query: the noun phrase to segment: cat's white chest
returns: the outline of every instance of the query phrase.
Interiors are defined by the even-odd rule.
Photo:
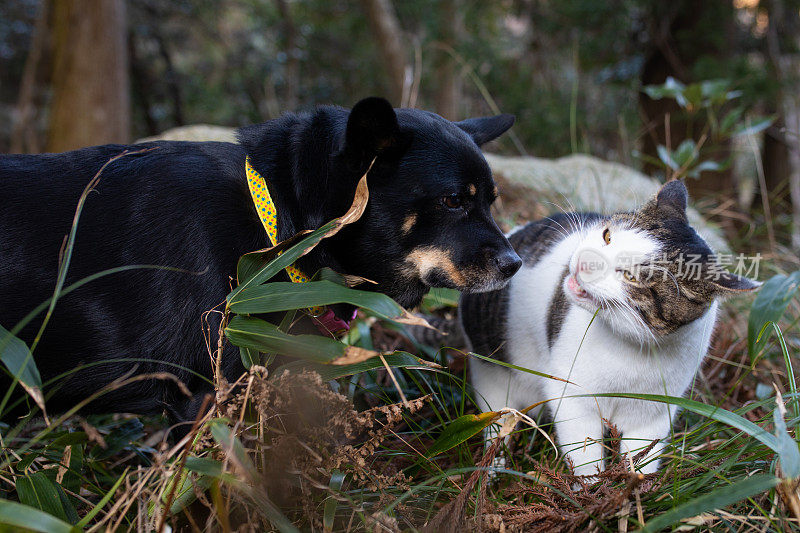
[[[563,322],[560,334],[548,351],[546,358],[550,373],[574,383],[565,387],[555,383],[545,383],[544,387],[552,394],[563,391],[567,395],[615,393],[653,394],[671,396],[682,396],[691,383],[706,353],[716,313],[715,304],[705,316],[677,331],[657,345],[642,345],[620,337],[598,317],[592,318],[592,313],[573,305]],[[610,421],[624,417],[646,417],[654,410],[665,409],[662,404],[616,398],[603,397],[590,399],[596,403],[602,417]]]

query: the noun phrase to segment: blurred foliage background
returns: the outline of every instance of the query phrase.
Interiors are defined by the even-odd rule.
[[[727,79],[744,117],[776,117],[769,128],[745,140],[724,139],[718,149],[720,166],[689,182],[694,198],[714,197],[719,205],[746,213],[764,208],[757,195],[769,196],[769,217],[789,230],[794,213],[794,247],[800,249],[800,130],[798,30],[800,26],[800,0],[723,0],[712,2],[637,0],[504,0],[489,2],[473,0],[175,0],[4,0],[0,9],[0,152],[60,151],[97,143],[127,142],[177,126],[199,123],[238,126],[270,119],[285,111],[308,109],[323,102],[347,106],[368,95],[386,95],[395,105],[427,108],[453,120],[501,111],[518,116],[513,132],[490,150],[552,158],[580,152],[619,162],[665,178],[670,172],[659,161],[658,145],[674,149],[688,138],[702,142],[704,116],[692,117],[672,99],[652,99],[641,89],[674,79],[685,84],[714,79]]]

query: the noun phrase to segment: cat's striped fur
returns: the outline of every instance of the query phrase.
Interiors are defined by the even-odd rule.
[[[561,214],[529,224],[511,233],[508,237],[524,265],[506,288],[488,293],[462,295],[459,311],[462,326],[471,351],[571,381],[567,384],[476,359],[470,359],[470,374],[482,409],[522,408],[543,400],[554,422],[558,443],[574,464],[576,473],[589,476],[602,464],[603,418],[621,430],[624,450],[640,449],[654,440],[661,441],[639,467],[642,472],[655,471],[676,412],[675,406],[624,398],[585,397],[597,393],[644,393],[680,396],[686,392],[709,346],[720,296],[755,289],[757,282],[720,270],[709,247],[690,226],[686,217],[687,192],[682,182],[672,181],[638,211],[604,216],[590,213]],[[696,276],[691,275],[682,262],[691,255],[699,263]]]

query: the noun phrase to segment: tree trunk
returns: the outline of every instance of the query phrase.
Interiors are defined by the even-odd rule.
[[[792,214],[791,247],[796,251],[800,251],[800,136],[800,101],[797,95],[797,80],[794,74],[800,66],[800,58],[796,51],[784,52],[780,45],[780,34],[794,35],[800,21],[796,11],[789,11],[781,0],[772,0],[768,4],[770,24],[767,33],[767,53],[770,65],[779,83],[777,107],[785,128],[781,128],[783,150],[778,153],[785,158],[779,165],[773,165],[773,171],[768,176],[768,193],[772,191],[772,187],[779,187],[785,176],[788,181],[789,196]]]
[[[441,48],[437,53],[436,75],[438,79],[438,85],[435,97],[435,109],[438,114],[450,120],[458,120],[458,104],[460,100],[461,85],[457,75],[456,61],[450,52],[457,49],[459,38],[461,18],[457,0],[442,0],[440,4],[440,12],[439,16],[441,32],[440,38]]]
[[[376,38],[389,79],[389,92],[388,99],[395,105],[402,105],[406,100],[406,89],[411,85],[406,83],[407,62],[405,53],[400,25],[390,0],[362,0],[362,4],[366,13],[370,26]]]
[[[285,109],[292,110],[296,110],[298,103],[298,98],[297,94],[299,83],[299,65],[297,45],[297,30],[287,0],[276,0],[277,6],[281,16],[283,24],[284,48],[287,58],[285,69],[285,79],[282,94],[283,105]]]
[[[36,103],[37,87],[42,81],[38,75],[43,58],[47,54],[49,29],[48,27],[49,15],[51,8],[49,0],[44,0],[41,5],[36,21],[30,48],[25,64],[19,91],[19,95],[16,108],[16,118],[12,132],[10,149],[11,153],[35,153],[40,151],[40,142],[36,129]]]
[[[128,75],[127,36],[124,0],[73,0],[54,2],[52,15],[53,39],[53,96],[47,145],[48,151],[59,152],[96,144],[128,142],[130,131],[130,101]]]

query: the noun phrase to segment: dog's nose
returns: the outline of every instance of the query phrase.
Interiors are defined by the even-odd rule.
[[[496,266],[500,272],[505,278],[509,278],[515,274],[519,270],[522,265],[522,261],[518,255],[513,251],[509,251],[502,253],[495,257],[495,262]]]

